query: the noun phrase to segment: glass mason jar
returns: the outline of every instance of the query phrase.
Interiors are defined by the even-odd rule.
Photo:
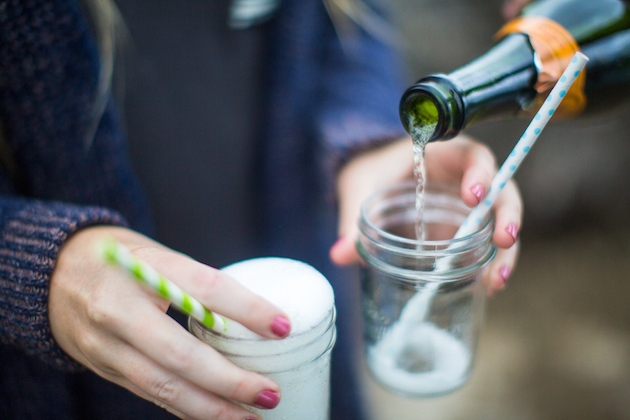
[[[293,309],[281,308],[285,310],[292,320],[292,333],[282,340],[266,339],[252,333],[236,337],[211,330],[192,317],[188,318],[188,326],[191,333],[218,351],[225,357],[239,367],[261,374],[275,381],[281,388],[281,399],[278,406],[270,410],[259,409],[249,406],[244,407],[254,412],[266,420],[301,419],[328,420],[330,415],[330,363],[331,351],[336,341],[336,311],[332,294],[332,289],[324,277],[316,272],[330,291],[330,298],[324,308],[317,308],[318,315],[296,313]],[[296,261],[278,258],[260,258],[244,262],[257,265],[257,275],[263,282],[281,276],[283,271],[266,270],[264,263],[274,261],[282,263],[308,265]],[[321,292],[309,293],[309,286],[313,282],[306,282],[293,289],[303,291],[300,296],[291,297],[296,308],[309,308],[309,304],[304,304],[303,299],[313,299],[313,294],[321,297]],[[305,318],[317,320],[314,325],[300,325],[299,321]],[[226,320],[227,330],[233,329],[233,321]],[[273,296],[262,296],[270,299],[274,304]],[[294,277],[286,281],[300,280]],[[239,325],[239,330],[245,328]]]
[[[417,241],[415,232],[416,214],[416,192],[414,183],[407,183],[376,193],[364,203],[359,223],[360,235],[357,245],[358,251],[365,263],[361,267],[362,308],[364,319],[365,351],[370,372],[381,385],[392,392],[411,397],[429,397],[453,392],[467,381],[472,368],[484,311],[486,288],[482,281],[483,273],[497,252],[492,240],[494,224],[493,215],[488,216],[475,233],[458,239],[451,239],[470,211],[459,196],[459,190],[456,186],[427,184],[424,191],[424,208],[422,214],[422,227],[423,239]]]

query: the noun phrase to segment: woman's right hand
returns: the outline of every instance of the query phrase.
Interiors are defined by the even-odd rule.
[[[82,229],[69,238],[62,248],[51,280],[49,299],[49,317],[53,337],[66,353],[99,375],[166,409],[177,416],[189,418],[236,419],[255,419],[259,417],[229,400],[260,408],[273,408],[279,403],[280,389],[272,380],[237,367],[209,346],[197,339],[166,314],[169,303],[130,279],[126,273],[104,262],[96,250],[104,238],[114,238],[128,248],[134,255],[147,263],[210,309],[234,320],[267,338],[284,338],[290,333],[290,322],[282,311],[245,288],[224,273],[171,250],[135,232],[123,228],[102,226]]]
[[[347,163],[340,172],[338,179],[339,215],[339,238],[330,251],[331,260],[342,267],[358,262],[360,258],[356,248],[356,242],[359,235],[358,220],[362,203],[374,192],[387,186],[394,185],[406,179],[412,179],[413,163],[412,143],[410,138],[405,138],[382,147],[365,152]],[[487,146],[461,133],[457,138],[446,141],[431,142],[426,147],[426,156],[427,180],[459,184],[464,203],[472,208],[486,195],[497,169],[494,154]],[[509,277],[517,262],[519,249],[518,236],[522,220],[522,198],[514,180],[510,180],[493,206],[496,220],[493,242],[499,249],[495,258],[486,273],[485,281],[490,294],[504,288]]]
[[[505,0],[502,6],[501,11],[502,15],[505,20],[509,20],[513,19],[519,15],[522,10],[526,5],[533,0]]]

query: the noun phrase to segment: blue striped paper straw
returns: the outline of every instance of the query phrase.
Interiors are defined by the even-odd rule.
[[[460,238],[473,233],[480,227],[498,196],[507,183],[511,179],[539,136],[572,85],[589,60],[583,53],[577,52],[546,99],[501,167],[493,180],[486,196],[471,212],[455,234],[454,238]]]
[[[207,309],[198,301],[159,273],[149,265],[136,257],[125,247],[114,239],[108,239],[103,242],[101,247],[102,255],[107,262],[117,265],[125,269],[138,282],[147,286],[159,295],[177,307],[180,311],[196,319],[209,328],[221,333],[226,331],[225,319],[212,312]]]

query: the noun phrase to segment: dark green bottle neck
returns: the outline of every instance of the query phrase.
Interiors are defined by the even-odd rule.
[[[604,112],[630,99],[629,95],[630,89],[630,29],[614,34],[609,37],[589,43],[582,48],[583,53],[589,57],[589,62],[586,69],[587,79],[585,90],[588,100],[586,112],[591,113]]]
[[[429,141],[453,137],[463,126],[463,118],[464,106],[462,102],[462,94],[446,75],[436,74],[424,78],[406,90],[400,102],[400,115],[403,126],[414,138],[419,131],[433,130],[433,134],[429,134]]]
[[[434,131],[429,140],[448,139],[454,137],[466,126],[476,120],[509,115],[515,115],[532,101],[536,94],[533,88],[537,75],[533,51],[527,37],[519,33],[507,37],[482,56],[463,67],[454,71],[447,75],[437,74],[421,79],[404,93],[400,105],[401,120],[406,130],[413,135],[414,130],[434,126]]]
[[[421,79],[404,93],[400,105],[400,114],[403,125],[408,132],[428,127],[434,131],[427,137],[431,140],[452,138],[469,124],[479,120],[515,116],[528,108],[536,95],[533,87],[537,74],[532,47],[526,35],[512,34],[502,40],[489,51],[474,61],[446,75],[438,74]],[[590,59],[586,69],[587,78],[586,91],[588,99],[587,111],[601,110],[614,105],[627,98],[627,92],[630,87],[630,0],[538,0],[528,5],[524,10],[523,16],[545,16],[557,22],[568,30],[580,45],[581,49]]]
[[[522,16],[542,16],[552,19],[567,29],[578,43],[582,46],[592,41],[630,27],[630,19],[629,2],[625,0],[539,0],[526,6],[523,11]]]

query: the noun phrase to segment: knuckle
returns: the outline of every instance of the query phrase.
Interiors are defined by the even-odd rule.
[[[210,269],[207,267],[200,267],[193,271],[191,276],[198,298],[203,301],[206,302],[210,301],[217,291],[225,280],[218,270]]]
[[[164,355],[166,362],[166,364],[175,370],[181,372],[190,370],[193,363],[194,356],[193,358],[194,351],[192,346],[184,343],[172,341],[174,342],[169,343],[164,350]]]
[[[489,167],[495,168],[497,163],[496,164],[496,159],[494,154],[488,146],[484,144],[479,144],[477,151],[478,158],[481,162],[485,162]]]
[[[103,293],[96,292],[91,295],[89,304],[86,307],[86,314],[90,322],[95,325],[100,327],[107,328],[114,326],[116,323],[116,315],[115,311],[111,311],[113,307]]]
[[[165,379],[154,381],[150,386],[148,393],[154,397],[154,403],[162,407],[171,406],[175,406],[177,401],[179,400],[182,392],[182,383],[174,378],[165,378]]]
[[[78,334],[76,338],[77,347],[79,348],[84,355],[88,355],[94,359],[98,359],[101,354],[102,356],[102,351],[104,344],[95,334],[90,332],[82,334]]]
[[[265,301],[261,299],[251,299],[248,305],[247,312],[247,316],[254,320],[261,319],[263,314],[267,314],[269,311],[269,304]]]
[[[230,420],[235,418],[233,415],[227,402],[223,402],[219,404],[218,405],[215,409],[214,417],[218,420]]]
[[[494,155],[491,150],[491,149],[487,144],[480,142],[476,142],[475,141],[474,146],[479,154],[483,157],[487,159],[494,159]]]
[[[241,375],[234,383],[229,392],[228,398],[234,400],[238,401],[247,402],[245,396],[248,394],[249,388],[248,384],[251,383],[245,377],[244,375]]]

